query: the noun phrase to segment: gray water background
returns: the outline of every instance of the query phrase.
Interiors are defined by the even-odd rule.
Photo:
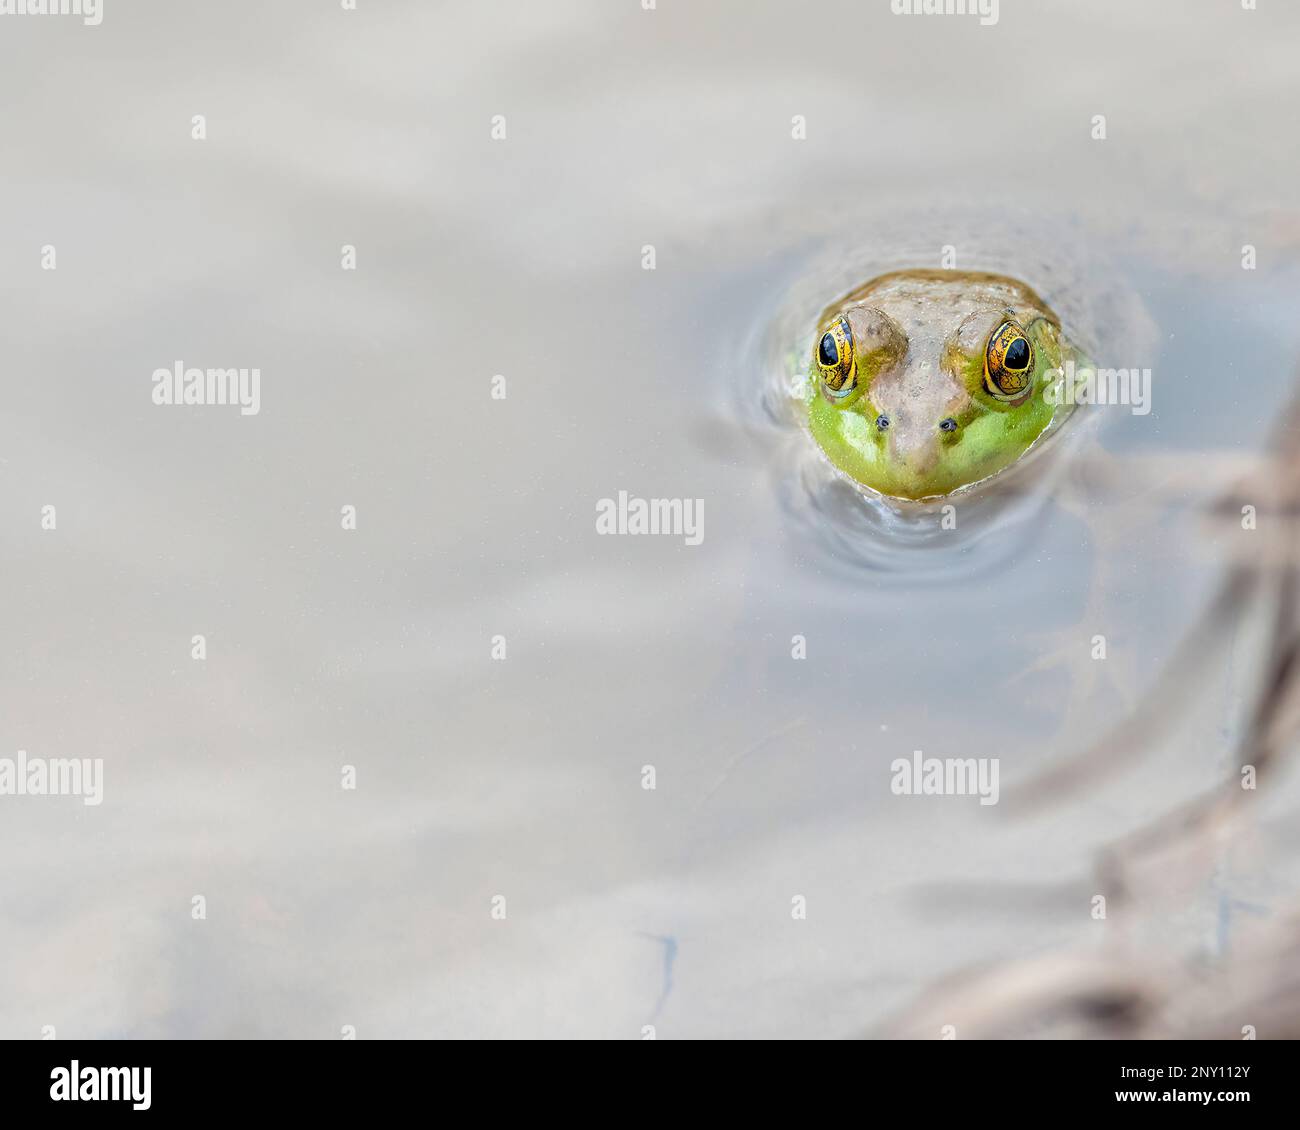
[[[1145,468],[1262,451],[1300,356],[1295,45],[1300,13],[1282,5],[1002,2],[1000,20],[892,16],[887,3],[383,3],[109,3],[100,28],[59,17],[0,17],[2,67],[0,528],[6,583],[0,623],[0,756],[104,758],[104,799],[0,797],[0,1036],[320,1036],[566,1036],[851,1035],[895,1013],[937,975],[983,962],[1115,941],[1088,913],[1094,849],[1221,778],[1251,671],[1249,611],[1212,684],[1170,712],[1171,741],[1120,779],[1021,823],[969,798],[893,797],[888,762],[911,755],[1000,757],[1004,789],[1078,748],[1137,703],[1215,581],[1215,547],[1192,508],[1228,482],[1191,480],[1170,502],[1137,508]],[[1047,499],[977,561],[941,546],[873,564],[809,511],[806,437],[753,409],[776,379],[767,328],[828,256],[850,274],[868,228],[911,248],[932,227],[962,250],[989,241],[969,217],[991,215],[1026,240],[999,238],[1002,257],[1047,266],[1030,282],[1068,294],[1079,243],[1108,265],[1075,288],[1094,306],[1110,296],[1155,332],[1136,363],[1154,367],[1155,411],[1100,419],[1102,450],[1135,460],[1134,491],[1072,513]],[[150,374],[176,362],[261,368],[262,411],[154,406]],[[595,504],[618,493],[704,499],[704,542],[596,535]],[[1165,944],[1215,954],[1232,943],[1219,888],[1207,880],[1158,921]],[[1263,835],[1263,853],[1230,882],[1265,913],[1294,891],[1295,855]],[[1291,778],[1264,813],[1281,820],[1296,797]],[[1095,631],[1111,643],[1103,674],[1087,655]],[[1242,244],[1258,246],[1259,270],[1241,270]],[[358,270],[340,271],[341,245],[357,246]],[[207,115],[207,141],[191,140],[191,115]],[[207,635],[208,659],[189,658],[193,634]],[[1104,564],[1104,602],[1087,601]],[[1054,647],[1062,663],[1030,671]]]

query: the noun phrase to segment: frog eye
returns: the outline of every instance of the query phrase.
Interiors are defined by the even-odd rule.
[[[846,318],[840,317],[835,320],[818,341],[815,352],[815,359],[820,374],[822,394],[833,404],[842,404],[857,391],[858,385],[852,331]]]
[[[1018,324],[1010,319],[1000,325],[990,337],[985,355],[985,384],[989,393],[999,400],[1013,401],[1022,399],[1030,390],[1035,358],[1033,348]]]

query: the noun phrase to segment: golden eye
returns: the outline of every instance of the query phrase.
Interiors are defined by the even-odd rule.
[[[857,378],[854,345],[851,329],[846,318],[841,317],[836,319],[820,339],[816,348],[816,361],[821,377],[822,392],[831,403],[842,403],[857,390]]]
[[[986,351],[985,364],[985,382],[988,392],[997,399],[1007,401],[1021,400],[1031,389],[1035,357],[1032,346],[1019,326],[1013,320],[1006,320],[990,337]]]

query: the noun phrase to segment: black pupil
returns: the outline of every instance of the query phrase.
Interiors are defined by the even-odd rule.
[[[1007,368],[1014,370],[1020,370],[1026,368],[1029,362],[1029,347],[1024,338],[1017,338],[1009,346],[1005,355],[1004,363]]]
[[[832,334],[828,332],[822,337],[819,347],[819,358],[821,363],[826,366],[834,366],[838,364],[838,352],[836,342]]]

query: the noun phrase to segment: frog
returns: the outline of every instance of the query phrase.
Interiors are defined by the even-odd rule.
[[[1004,274],[940,269],[902,269],[874,277],[824,309],[815,328],[805,398],[811,435],[831,464],[857,484],[887,498],[905,501],[933,500],[979,487],[1021,460],[1061,426],[1075,407],[1067,393],[1067,374],[1087,366],[1087,359],[1067,336],[1057,315],[1029,285]]]

